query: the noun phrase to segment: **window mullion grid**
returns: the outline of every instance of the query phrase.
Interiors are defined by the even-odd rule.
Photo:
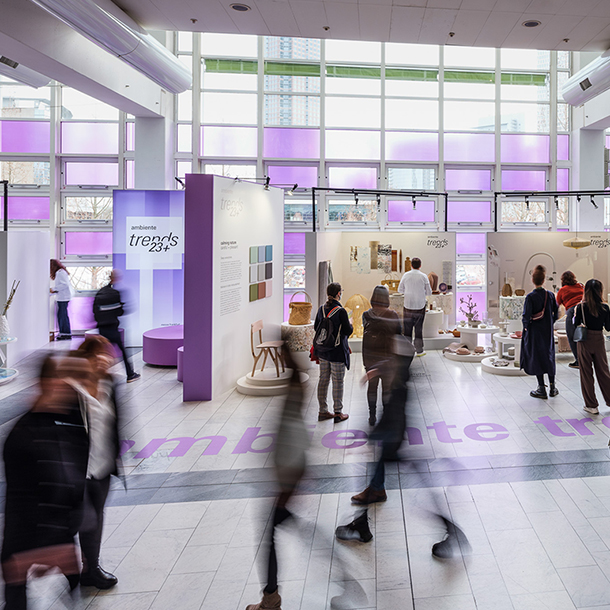
[[[257,132],[257,160],[256,164],[258,177],[262,177],[264,170],[263,160],[264,146],[264,113],[265,103],[264,80],[265,77],[264,70],[265,65],[264,60],[264,36],[258,36],[257,41]]]
[[[494,127],[495,139],[495,154],[494,175],[492,175],[492,191],[500,191],[502,186],[501,161],[501,144],[502,128],[501,83],[501,74],[502,70],[501,57],[501,50],[496,48],[495,56],[496,60],[495,71],[495,123]],[[492,209],[492,222],[494,219],[495,209]]]
[[[319,186],[328,187],[328,171],[326,159],[325,141],[326,123],[326,41],[322,38],[320,48],[320,150],[320,173],[318,183]],[[326,191],[318,192],[317,215],[318,226],[313,228],[317,230],[323,230],[329,224],[328,205],[328,197]]]
[[[50,245],[52,258],[59,258],[60,254],[59,247],[59,227],[63,220],[61,216],[60,202],[61,192],[61,174],[62,164],[59,155],[61,148],[61,121],[62,93],[61,86],[55,81],[52,82],[51,93],[50,132],[50,154],[49,158],[50,168],[49,200],[50,210],[50,231],[51,241]]]
[[[386,89],[385,84],[386,62],[385,58],[386,44],[382,42],[381,47],[380,80],[380,160],[378,180],[378,188],[385,190],[387,185],[385,150],[386,115],[385,108],[385,93]],[[378,205],[377,218],[380,230],[386,230],[388,225],[387,214],[387,197],[383,196],[384,205]]]
[[[439,72],[438,109],[439,115],[438,119],[439,157],[437,183],[439,191],[445,191],[445,171],[444,148],[444,103],[445,99],[444,90],[444,47],[439,45]]]
[[[557,51],[551,51],[550,60],[550,127],[550,170],[547,181],[547,188],[553,190],[557,190],[557,109],[558,93],[557,86],[558,82],[557,73]],[[557,214],[554,205],[550,205],[550,199],[547,208],[550,219],[551,228],[552,232],[557,230]]]
[[[191,169],[193,173],[200,173],[201,169],[200,155],[201,153],[201,130],[202,102],[203,89],[202,84],[202,79],[203,59],[201,51],[201,34],[194,31],[192,43],[192,65],[193,81],[192,86],[193,98],[192,103],[193,109],[191,127]]]

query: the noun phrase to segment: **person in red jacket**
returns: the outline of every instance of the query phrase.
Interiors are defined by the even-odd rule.
[[[583,284],[578,282],[573,272],[568,270],[563,273],[561,277],[562,288],[557,292],[556,299],[558,306],[564,305],[566,312],[566,332],[570,347],[575,359],[568,367],[579,368],[577,346],[573,340],[574,330],[574,320],[575,306],[583,300],[584,292],[584,288]]]

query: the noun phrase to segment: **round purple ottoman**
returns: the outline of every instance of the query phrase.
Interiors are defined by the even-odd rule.
[[[177,379],[179,382],[183,382],[183,366],[184,346],[177,348]]]
[[[113,350],[116,358],[122,358],[122,354],[120,350],[117,345],[112,345]],[[90,329],[85,331],[85,337],[89,335],[99,335],[99,331],[96,327],[95,329]],[[124,329],[119,327],[119,332],[121,339],[124,345]]]
[[[149,364],[163,366],[177,366],[177,348],[182,346],[184,341],[182,325],[173,325],[149,330],[143,333],[143,361]]]

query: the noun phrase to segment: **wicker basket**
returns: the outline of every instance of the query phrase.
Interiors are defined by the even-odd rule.
[[[292,325],[305,325],[311,323],[311,317],[312,305],[311,298],[306,291],[298,291],[293,294],[289,303],[290,313],[288,322]],[[293,301],[294,296],[300,293],[305,294],[308,300],[307,302]]]
[[[385,278],[381,282],[381,284],[387,286],[390,293],[396,293],[398,289],[400,283],[400,279],[396,279],[393,275],[387,274]]]

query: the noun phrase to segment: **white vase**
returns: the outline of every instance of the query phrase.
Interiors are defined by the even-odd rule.
[[[5,315],[0,315],[0,339],[5,339],[9,337],[10,335],[10,330],[9,325],[7,319]]]

